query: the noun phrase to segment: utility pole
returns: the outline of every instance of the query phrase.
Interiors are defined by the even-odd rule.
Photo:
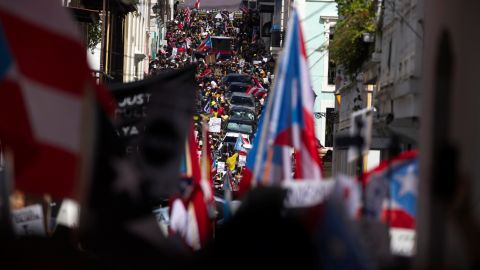
[[[106,62],[106,26],[107,22],[106,5],[108,0],[103,0],[102,17],[101,15],[102,20],[101,41],[101,45],[100,66],[100,80],[101,82],[105,82],[105,78],[104,74],[108,74],[107,73],[105,66]]]

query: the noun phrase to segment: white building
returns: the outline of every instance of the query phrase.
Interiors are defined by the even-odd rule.
[[[147,0],[140,0],[137,6],[137,12],[132,12],[127,14],[125,19],[124,44],[124,55],[123,78],[124,83],[143,79],[146,74],[148,74],[148,69],[149,59],[151,56],[150,32],[150,15],[153,11],[151,9],[151,1]]]

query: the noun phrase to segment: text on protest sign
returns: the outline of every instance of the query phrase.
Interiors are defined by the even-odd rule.
[[[303,207],[309,207],[317,205],[325,201],[332,192],[334,187],[335,182],[330,180],[329,181],[307,180],[303,180],[299,181],[284,181],[282,187],[287,190],[287,196],[285,202],[285,206],[290,208]]]
[[[221,132],[221,118],[217,118],[213,117],[214,118],[210,118],[209,123],[209,132],[217,133]]]
[[[43,210],[40,204],[37,204],[29,206],[23,208],[12,211],[12,217],[14,229],[17,235],[29,235],[46,236],[46,230],[44,222]]]

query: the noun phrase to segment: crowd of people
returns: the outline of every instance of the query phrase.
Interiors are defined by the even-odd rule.
[[[241,161],[247,152],[255,134],[256,122],[259,118],[274,77],[275,60],[266,48],[263,39],[259,36],[259,12],[254,10],[234,11],[212,11],[183,8],[181,6],[176,9],[174,19],[167,24],[166,40],[167,45],[161,47],[156,58],[150,64],[150,75],[174,69],[178,69],[193,63],[197,64],[196,82],[198,91],[197,102],[197,112],[194,116],[198,146],[201,147],[204,142],[202,135],[202,121],[208,121],[212,118],[221,118],[221,132],[208,132],[208,139],[214,164],[225,163],[224,170],[217,170],[215,178],[217,187],[221,189],[224,175],[228,175],[233,178],[235,185],[239,183],[244,162]],[[254,98],[255,106],[252,118],[252,130],[248,130],[247,134],[237,134],[244,142],[243,147],[239,148],[225,142],[228,131],[227,127],[230,120],[232,94],[229,90],[230,76],[235,83],[234,74],[240,74],[239,79],[244,86],[243,90]],[[226,42],[217,47],[215,43],[212,44],[212,38],[219,38]]]

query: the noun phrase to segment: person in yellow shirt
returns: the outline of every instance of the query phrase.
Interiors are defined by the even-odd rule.
[[[237,161],[238,153],[234,153],[233,155],[228,158],[227,157],[226,163],[230,171],[233,171],[235,169]]]

